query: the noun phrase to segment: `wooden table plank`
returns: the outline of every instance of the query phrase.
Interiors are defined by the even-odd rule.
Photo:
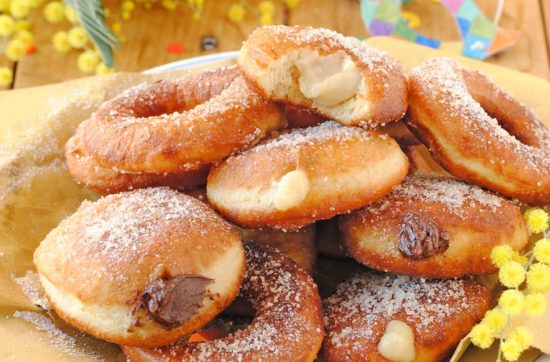
[[[122,34],[128,39],[114,55],[118,71],[138,71],[176,60],[208,53],[200,50],[200,38],[205,35],[214,35],[219,41],[219,47],[215,51],[235,50],[252,30],[259,25],[258,17],[250,8],[244,23],[232,24],[226,17],[228,8],[236,0],[207,0],[201,20],[193,20],[190,11],[184,7],[172,12],[159,8],[146,11],[137,6],[131,19],[124,22]],[[550,79],[550,68],[544,27],[539,0],[506,0],[501,25],[505,27],[519,29],[523,32],[522,38],[515,47],[490,59],[491,62]],[[51,38],[56,31],[69,28],[68,24],[57,26],[47,25],[40,12],[36,12],[30,20],[34,27],[38,52],[21,60],[17,68],[15,87],[19,88],[57,82],[86,75],[78,70],[76,62],[79,53],[75,51],[63,55],[52,49]],[[348,35],[359,36],[368,35],[360,17],[358,0],[302,0],[300,6],[288,14],[288,23],[328,27]],[[409,10],[416,11],[422,19],[422,32],[446,39],[456,38],[458,34],[456,27],[450,26],[452,19],[434,2],[414,1]],[[489,17],[493,16],[498,0],[476,0]],[[171,54],[166,51],[166,45],[176,41],[183,43],[186,48],[182,54]],[[283,22],[282,1],[273,1],[277,7],[276,22]],[[550,0],[542,0],[546,8],[550,7]],[[108,0],[107,5],[118,4],[116,0]]]

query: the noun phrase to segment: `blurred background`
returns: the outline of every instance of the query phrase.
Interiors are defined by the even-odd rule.
[[[255,27],[271,24],[299,24],[330,28],[347,35],[363,38],[374,35],[388,35],[495,63],[550,80],[549,52],[550,26],[550,0],[270,0],[144,0],[122,1],[76,0],[62,1],[24,0],[0,0],[0,82],[2,89],[19,88],[58,82],[88,75],[101,74],[113,71],[140,71],[156,66],[190,57],[238,49],[241,43]],[[470,51],[465,50],[469,43]]]

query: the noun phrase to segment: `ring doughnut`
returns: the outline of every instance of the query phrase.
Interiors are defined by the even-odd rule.
[[[323,354],[327,361],[397,361],[401,362],[418,361],[441,361],[451,350],[470,330],[476,322],[482,318],[490,303],[490,291],[474,278],[439,280],[428,280],[388,274],[362,273],[338,286],[336,293],[323,302],[327,335],[323,344]]]
[[[140,346],[156,346],[170,343],[206,324],[229,305],[238,293],[245,267],[245,253],[238,232],[220,217],[208,206],[186,195],[167,188],[149,188],[107,196],[95,202],[84,202],[78,210],[47,235],[35,252],[34,261],[47,297],[60,317],[79,329],[99,338],[118,344]]]
[[[83,143],[88,154],[102,167],[116,167],[127,172],[169,173],[181,168],[192,169],[221,160],[234,152],[250,147],[269,132],[285,125],[284,115],[278,106],[265,100],[249,87],[235,68],[223,68],[216,70],[193,75],[178,81],[160,81],[132,88],[114,99],[104,103],[82,127]]]
[[[428,278],[452,278],[470,274],[483,274],[495,272],[497,268],[491,263],[490,256],[491,250],[497,245],[504,244],[509,245],[515,250],[521,251],[528,243],[528,232],[519,207],[507,200],[477,187],[450,178],[409,176],[388,195],[362,209],[340,218],[340,226],[344,244],[353,258],[371,268],[399,274],[411,275]]]
[[[406,121],[415,135],[428,146],[434,157],[448,172],[458,178],[487,188],[529,204],[550,204],[550,130],[527,108],[495,84],[482,73],[468,70],[456,61],[444,58],[435,58],[426,62],[412,70],[409,80],[409,111]]]
[[[81,140],[81,135],[78,131],[67,143],[65,147],[65,153],[68,167],[71,173],[77,182],[93,190],[102,194],[114,193],[152,186],[166,186],[178,189],[183,189],[194,186],[206,184],[206,180],[210,167],[209,165],[199,166],[199,169],[181,170],[175,172],[163,174],[147,173],[132,173],[122,172],[116,168],[105,168],[96,163],[93,158],[84,152]]]
[[[247,265],[244,282],[241,287],[241,296],[251,301],[256,309],[256,314],[251,324],[246,328],[221,339],[199,343],[187,343],[183,340],[168,346],[148,349],[127,347],[122,348],[130,362],[146,361],[150,362],[157,361],[274,361],[313,361],[317,355],[323,339],[323,324],[319,294],[315,284],[309,275],[273,248],[257,244],[245,243],[247,258]]]
[[[212,168],[207,180],[207,192],[210,203],[229,220],[244,227],[267,227],[281,229],[297,229],[318,220],[325,219],[364,206],[386,194],[405,177],[408,167],[408,160],[395,141],[388,136],[377,131],[368,131],[355,127],[345,127],[333,122],[326,122],[318,126],[287,131],[241,154],[227,159]]]
[[[334,31],[303,26],[291,26],[278,25],[257,28],[243,44],[238,60],[239,67],[247,79],[252,82],[262,95],[269,99],[311,109],[327,118],[349,125],[377,126],[402,118],[407,108],[407,97],[406,82],[402,66],[383,52],[371,47],[353,37],[346,37]]]

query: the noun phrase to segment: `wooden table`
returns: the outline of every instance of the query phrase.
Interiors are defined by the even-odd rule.
[[[243,23],[233,24],[226,17],[228,6],[235,0],[205,0],[204,16],[199,20],[193,20],[189,9],[182,7],[172,13],[159,8],[146,11],[138,7],[134,12],[130,20],[123,22],[122,34],[127,40],[116,52],[116,68],[120,71],[139,71],[158,65],[189,57],[220,51],[236,50],[249,33],[259,24],[256,16],[249,14]],[[500,26],[522,30],[522,37],[514,47],[493,57],[487,61],[550,79],[550,0],[505,0]],[[78,53],[61,54],[52,50],[51,37],[56,31],[68,29],[68,24],[54,26],[46,23],[39,11],[30,20],[33,25],[38,51],[13,65],[15,71],[14,89],[62,81],[84,76],[78,69],[76,63]],[[348,35],[368,36],[359,13],[359,0],[302,0],[300,7],[285,13],[282,1],[276,1],[277,11],[275,19],[276,23],[303,24],[331,28]],[[421,16],[422,22],[420,30],[426,34],[449,40],[458,38],[458,29],[451,25],[453,21],[441,6],[430,0],[417,0],[407,7]],[[200,38],[205,35],[215,36],[219,41],[219,47],[213,51],[200,51]],[[476,0],[490,19],[494,16],[498,0]],[[180,54],[167,53],[166,47],[169,43],[178,41],[185,45],[185,51]],[[119,1],[106,0],[107,6],[117,12]]]

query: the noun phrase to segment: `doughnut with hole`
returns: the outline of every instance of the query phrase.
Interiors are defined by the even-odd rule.
[[[235,152],[250,147],[271,131],[283,127],[286,123],[280,107],[264,99],[249,86],[233,67],[192,75],[176,81],[161,81],[141,85],[130,89],[114,99],[103,104],[81,128],[83,143],[86,151],[100,166],[108,168],[115,167],[126,172],[169,173],[182,169],[193,169],[216,162]]]
[[[455,177],[487,188],[529,204],[550,204],[550,130],[529,109],[499,87],[482,73],[469,70],[454,60],[443,58],[434,58],[413,69],[409,78],[409,109],[406,120],[410,128],[421,141],[427,145],[436,161]]]

